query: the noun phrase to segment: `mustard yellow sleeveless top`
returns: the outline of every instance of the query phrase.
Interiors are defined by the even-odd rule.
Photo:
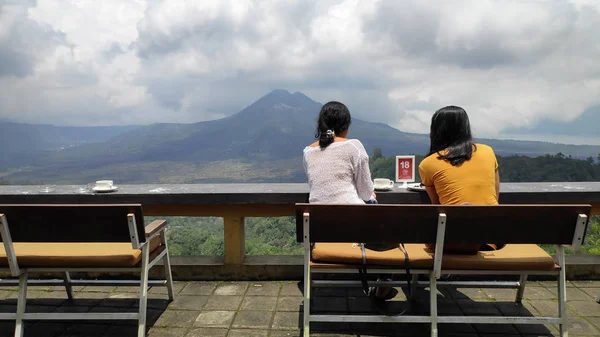
[[[440,204],[459,204],[467,202],[476,205],[493,205],[498,204],[495,187],[495,173],[498,168],[497,159],[491,147],[483,144],[476,144],[476,149],[473,153],[471,159],[457,166],[453,166],[447,161],[439,159],[437,154],[433,154],[424,159],[419,166],[419,171],[422,181],[425,186],[434,186],[439,197]]]

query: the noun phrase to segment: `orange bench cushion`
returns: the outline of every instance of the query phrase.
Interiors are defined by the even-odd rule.
[[[442,262],[442,269],[469,270],[555,270],[556,266],[552,257],[537,245],[533,244],[510,244],[499,250],[493,251],[482,251],[472,255],[456,254],[444,254]],[[351,243],[315,243],[311,259],[314,267],[327,267],[327,264],[341,264],[362,265],[362,255],[360,246],[353,247]],[[405,244],[410,260],[410,267],[416,269],[433,269],[434,258],[433,251],[426,248],[425,244]],[[400,267],[404,266],[404,253],[400,248],[382,252],[367,250],[367,265],[376,266],[395,266]]]
[[[506,271],[515,270],[551,271],[556,269],[556,265],[552,257],[545,251],[536,244],[508,244],[502,249],[491,251],[480,251],[475,254],[444,254],[442,261],[442,270],[504,270]],[[423,244],[407,244],[406,248],[411,261],[411,267],[417,268],[433,265],[434,251],[427,249]]]
[[[131,243],[95,242],[56,243],[36,242],[17,242],[13,244],[19,266],[25,268],[30,267],[132,267],[137,265],[141,260],[141,249],[132,249]],[[8,266],[8,262],[4,246],[0,244],[0,266]],[[150,252],[156,250],[161,244],[161,237],[155,237],[150,243]]]

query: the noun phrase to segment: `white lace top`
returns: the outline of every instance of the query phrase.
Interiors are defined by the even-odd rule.
[[[374,190],[369,168],[369,157],[360,140],[353,139],[341,142],[334,142],[323,150],[319,147],[305,147],[304,152],[304,168],[307,176],[310,189],[309,202],[314,203],[355,204],[360,204],[371,198]]]

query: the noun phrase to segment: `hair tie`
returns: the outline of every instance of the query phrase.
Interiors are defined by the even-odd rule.
[[[335,136],[335,132],[332,130],[328,129],[326,132],[327,137],[331,139],[333,139]]]

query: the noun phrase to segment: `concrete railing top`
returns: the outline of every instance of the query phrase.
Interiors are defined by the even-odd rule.
[[[233,205],[254,204],[272,205],[289,204],[308,201],[308,185],[303,183],[256,183],[254,184],[156,184],[118,185],[118,191],[108,193],[80,192],[81,185],[57,185],[52,192],[41,192],[41,186],[29,185],[10,185],[0,186],[0,204],[29,203],[126,203],[159,204]],[[575,203],[600,204],[600,182],[548,182],[544,183],[501,183],[501,203]],[[380,203],[430,203],[426,193],[403,190],[397,186],[391,192],[376,192]]]

